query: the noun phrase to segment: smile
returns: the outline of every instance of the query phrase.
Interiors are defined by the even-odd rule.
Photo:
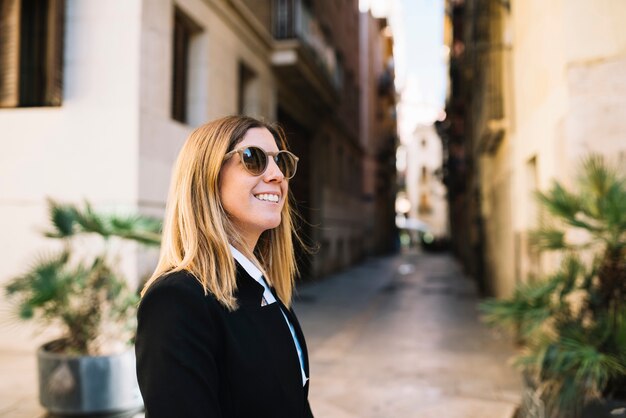
[[[278,203],[279,199],[279,196],[274,194],[264,194],[266,193],[262,194],[254,195],[256,198],[262,201],[266,201],[276,203]]]

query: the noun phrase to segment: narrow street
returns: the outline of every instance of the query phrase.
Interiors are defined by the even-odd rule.
[[[370,261],[342,273],[300,288],[295,307],[307,337],[312,369],[310,399],[315,416],[325,418],[512,418],[521,395],[521,382],[517,372],[507,365],[512,350],[508,340],[495,334],[480,323],[476,310],[477,296],[473,282],[462,275],[458,266],[449,255],[435,255],[414,253]]]

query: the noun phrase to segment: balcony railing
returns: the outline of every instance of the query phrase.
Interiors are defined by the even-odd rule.
[[[320,25],[318,21],[314,16],[308,4],[303,0],[273,0],[272,29],[274,38],[280,40],[285,40],[296,39],[301,41],[312,53],[319,66],[324,70],[335,88],[340,90],[343,83],[343,70],[334,48],[328,43]]]

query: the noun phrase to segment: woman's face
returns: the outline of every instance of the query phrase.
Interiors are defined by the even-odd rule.
[[[259,176],[254,176],[247,172],[243,166],[239,154],[235,154],[222,165],[219,188],[222,204],[234,225],[249,246],[252,251],[260,235],[266,230],[275,228],[281,223],[281,213],[288,191],[288,182],[272,158],[268,158],[269,162],[264,173]],[[265,128],[250,128],[241,141],[234,148],[239,149],[249,146],[255,146],[261,148],[267,152],[275,152],[279,150],[273,135]]]

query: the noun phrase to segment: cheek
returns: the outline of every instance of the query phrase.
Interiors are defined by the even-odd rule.
[[[237,208],[237,204],[239,187],[237,185],[236,179],[230,175],[226,169],[219,181],[219,194],[222,205],[225,211],[230,214]]]
[[[222,205],[225,211],[230,215],[237,216],[249,209],[249,206],[253,203],[251,199],[254,183],[249,181],[250,180],[244,176],[225,176],[219,183],[220,186],[219,193]]]
[[[287,200],[288,199],[289,185],[288,181],[283,181],[283,184],[281,184],[281,190],[284,197],[285,195],[285,200]]]

